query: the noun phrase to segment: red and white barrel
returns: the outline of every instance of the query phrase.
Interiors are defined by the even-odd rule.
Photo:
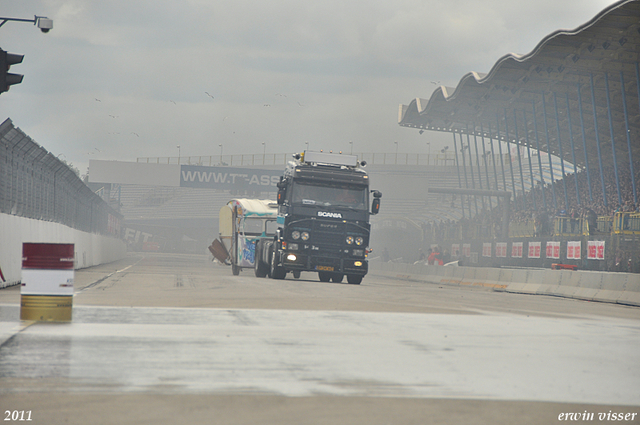
[[[74,244],[42,243],[23,243],[22,268],[21,303],[20,320],[51,321],[71,321],[74,275]]]

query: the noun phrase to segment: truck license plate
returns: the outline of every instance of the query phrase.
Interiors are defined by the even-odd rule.
[[[334,267],[330,266],[316,266],[316,270],[321,271],[334,271]]]

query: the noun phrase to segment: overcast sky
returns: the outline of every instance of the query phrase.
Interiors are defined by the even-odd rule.
[[[50,17],[55,27],[45,35],[30,23],[8,22],[0,28],[0,48],[25,55],[23,63],[12,67],[11,72],[25,75],[23,82],[0,96],[0,122],[8,117],[40,145],[86,172],[89,159],[135,161],[137,157],[163,157],[182,155],[220,155],[220,143],[224,154],[297,152],[305,148],[349,151],[352,141],[354,152],[394,152],[397,140],[399,152],[428,153],[450,143],[452,136],[398,127],[398,107],[417,97],[429,98],[438,84],[454,87],[469,71],[486,72],[506,53],[530,53],[543,38],[558,29],[573,29],[589,21],[613,0],[334,0],[314,1],[288,0],[199,0],[175,1],[99,0],[0,0],[0,16],[16,18]]]

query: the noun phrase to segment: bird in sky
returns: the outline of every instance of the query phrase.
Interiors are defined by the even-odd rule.
[[[213,96],[209,93],[206,91],[204,93],[211,98],[214,99],[214,96]]]

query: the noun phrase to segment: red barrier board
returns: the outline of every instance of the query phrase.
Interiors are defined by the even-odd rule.
[[[74,244],[40,243],[23,243],[22,269],[36,269],[59,270],[73,270],[74,266]]]
[[[553,263],[551,268],[554,270],[569,270],[576,271],[578,266],[574,265],[563,264],[557,263]]]
[[[73,296],[74,272],[74,244],[42,243],[23,243],[21,295]]]

